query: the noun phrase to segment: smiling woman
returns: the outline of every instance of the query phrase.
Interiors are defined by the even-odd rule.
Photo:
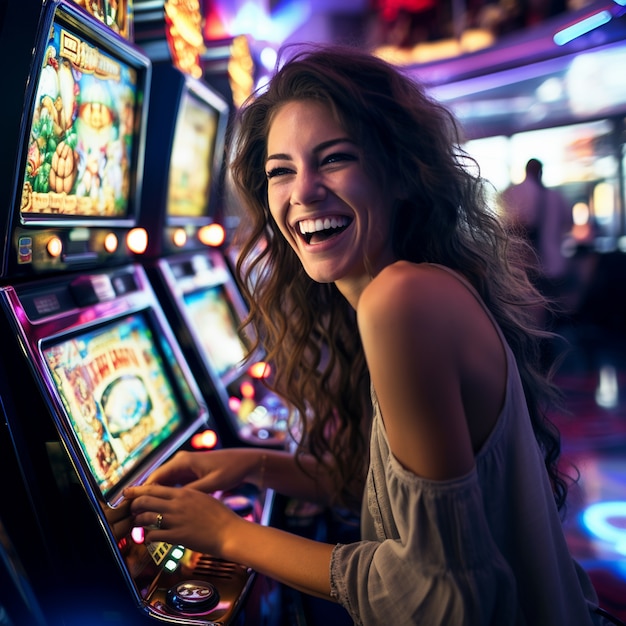
[[[282,65],[267,89],[243,106],[231,173],[249,217],[237,269],[250,309],[249,318],[276,374],[269,383],[302,420],[296,453],[250,448],[179,454],[159,469],[146,485],[127,490],[137,523],[148,527],[146,540],[179,543],[245,565],[307,593],[340,603],[357,625],[377,626],[381,624],[585,626],[606,624],[590,580],[568,551],[559,514],[565,504],[569,481],[559,470],[559,434],[545,416],[555,391],[539,362],[540,342],[547,333],[532,326],[533,306],[543,299],[530,282],[522,263],[524,242],[513,239],[491,211],[475,164],[462,152],[454,118],[416,83],[380,59],[347,47],[302,50]],[[242,482],[265,486],[291,497],[361,510],[361,539],[351,544],[325,544],[245,521],[209,495]],[[163,526],[154,529],[155,512],[162,513]]]

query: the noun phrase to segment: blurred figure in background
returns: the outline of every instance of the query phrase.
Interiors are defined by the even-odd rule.
[[[529,257],[530,274],[539,290],[554,303],[556,313],[565,312],[565,297],[568,290],[572,287],[569,283],[572,276],[570,260],[563,252],[564,243],[573,228],[572,211],[564,197],[556,190],[545,187],[542,181],[543,163],[534,157],[527,162],[525,179],[521,183],[512,185],[503,191],[501,198],[505,216],[512,230],[524,235],[530,244]],[[538,322],[544,327],[550,326],[553,321],[543,305],[537,311]]]

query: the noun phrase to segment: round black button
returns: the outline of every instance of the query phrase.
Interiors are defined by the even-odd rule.
[[[219,600],[219,595],[217,590],[213,584],[204,581],[194,580],[190,580],[179,583],[168,590],[167,597],[167,602],[173,608],[179,611],[187,613],[198,613],[205,612],[215,607]]]

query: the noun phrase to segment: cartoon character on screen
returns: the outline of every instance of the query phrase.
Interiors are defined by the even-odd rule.
[[[103,184],[104,173],[107,161],[107,151],[110,144],[115,138],[115,117],[111,95],[105,83],[90,76],[83,76],[79,99],[78,118],[76,122],[77,142],[77,150],[79,157],[78,183],[76,189],[77,196],[91,198],[91,203],[86,207],[87,212],[101,214],[106,212],[105,194]]]
[[[107,212],[111,213],[117,210],[119,205],[124,210],[125,200],[129,195],[130,175],[130,161],[129,156],[135,132],[134,125],[134,93],[123,80],[111,86],[113,100],[116,104],[116,123],[113,135],[106,149],[106,161],[102,176],[102,186],[104,190]]]

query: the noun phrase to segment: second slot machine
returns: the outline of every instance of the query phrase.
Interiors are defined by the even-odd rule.
[[[0,320],[3,348],[0,360],[1,470],[12,485],[10,497],[2,498],[0,516],[20,559],[49,626],[162,623],[206,625],[240,623],[254,573],[242,566],[195,553],[180,545],[145,543],[142,528],[134,528],[122,495],[125,486],[140,482],[177,450],[190,447],[194,435],[212,436],[211,446],[223,446],[220,431],[143,266],[135,260],[146,232],[138,228],[152,64],[141,50],[71,1],[11,3],[2,16],[2,51],[13,60],[8,76],[11,105],[5,110],[1,164],[6,177],[2,190]],[[243,515],[267,524],[272,494],[250,499],[247,494],[225,494],[252,503]]]
[[[280,399],[266,388],[262,381],[271,374],[271,364],[266,363],[260,351],[248,358],[252,337],[241,328],[247,309],[236,283],[227,254],[220,248],[226,231],[215,217],[221,212],[225,135],[229,119],[230,106],[221,95],[206,82],[194,78],[167,64],[155,64],[153,68],[152,91],[147,139],[144,185],[140,223],[150,233],[145,266],[209,406],[223,424],[222,431],[228,445],[249,445],[281,448],[288,445],[289,411]]]

